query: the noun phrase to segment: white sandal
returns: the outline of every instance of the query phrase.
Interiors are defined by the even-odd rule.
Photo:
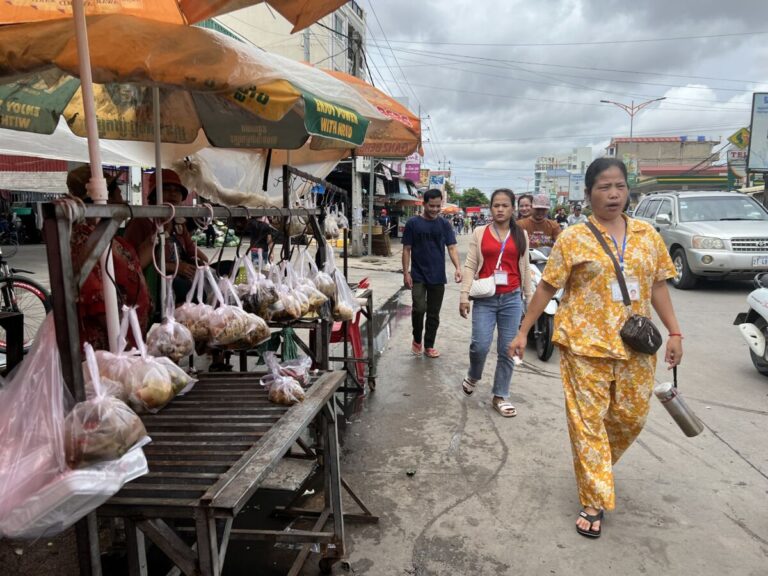
[[[462,382],[462,391],[465,396],[470,397],[474,392],[477,385],[479,381],[472,381],[469,377],[465,377]]]
[[[494,400],[492,403],[495,410],[503,417],[507,418],[516,416],[517,414],[516,408],[509,402],[505,400],[499,401]]]

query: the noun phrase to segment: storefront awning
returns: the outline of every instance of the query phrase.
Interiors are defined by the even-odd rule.
[[[409,203],[421,204],[422,202],[419,198],[408,194],[400,193],[394,193],[396,194],[391,194],[387,197],[390,203],[400,203],[404,202]]]

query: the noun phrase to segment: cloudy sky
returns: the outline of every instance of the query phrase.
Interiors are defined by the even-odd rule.
[[[601,156],[611,136],[629,136],[629,116],[616,106],[600,103],[601,98],[629,104],[666,96],[666,101],[652,104],[635,117],[634,135],[703,135],[723,140],[749,122],[752,91],[768,91],[768,0],[695,1],[651,0],[632,2],[617,0],[553,0],[492,2],[484,0],[363,0],[359,2],[367,12],[367,50],[374,83],[393,96],[408,96],[410,107],[429,116],[425,138],[425,165],[436,170],[444,160],[449,160],[460,189],[475,186],[487,191],[502,185],[524,191],[537,156],[562,154],[577,146],[592,146],[594,156]]]

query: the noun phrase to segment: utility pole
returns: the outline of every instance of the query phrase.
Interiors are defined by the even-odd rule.
[[[630,105],[626,105],[626,104],[609,100],[600,100],[601,103],[606,103],[614,105],[625,111],[630,117],[630,134],[629,138],[631,147],[633,140],[633,126],[634,116],[646,107],[652,103],[664,100],[666,97],[655,98],[641,103],[636,106],[633,99]]]

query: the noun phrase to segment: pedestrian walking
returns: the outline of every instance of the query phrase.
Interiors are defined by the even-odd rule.
[[[573,213],[568,216],[568,225],[570,226],[581,223],[585,223],[587,221],[587,217],[582,213],[582,208],[580,204],[574,205]]]
[[[533,200],[533,206],[531,216],[518,221],[518,225],[522,227],[528,234],[531,248],[540,248],[544,247],[551,248],[560,233],[562,229],[556,221],[549,219],[550,201],[548,195],[536,195]]]
[[[455,215],[453,219],[453,223],[456,236],[461,235],[463,226],[463,220],[462,215],[458,214],[456,215]]]
[[[411,218],[406,224],[402,241],[403,246],[402,261],[405,287],[412,289],[412,323],[413,331],[412,354],[436,358],[441,355],[435,347],[436,334],[440,321],[440,313],[447,279],[445,269],[445,251],[447,247],[450,258],[455,268],[454,278],[456,283],[460,283],[462,278],[455,234],[449,221],[440,217],[442,202],[442,191],[435,189],[425,191],[423,199],[424,211],[422,215]]]
[[[464,234],[469,234],[471,230],[471,218],[467,214],[464,218],[463,222],[464,230]]]
[[[557,289],[565,287],[565,294],[555,318],[554,340],[560,351],[560,366],[565,396],[566,411],[579,496],[582,507],[576,522],[577,532],[589,537],[600,537],[604,511],[615,509],[614,466],[642,430],[648,413],[657,356],[640,353],[626,346],[619,333],[630,312],[650,317],[652,305],[668,332],[665,359],[670,369],[679,364],[683,355],[681,331],[673,309],[666,281],[676,273],[661,236],[649,224],[624,216],[623,211],[629,194],[626,165],[615,158],[600,158],[591,163],[585,175],[586,195],[594,212],[589,220],[600,233],[621,266],[631,297],[631,311],[625,307],[612,260],[588,226],[573,226],[566,229],[556,243],[518,333],[509,348],[509,353],[522,358],[528,333]]]
[[[531,216],[533,209],[532,205],[533,201],[533,195],[529,194],[524,194],[519,197],[518,202],[518,209],[517,220],[521,220],[530,216]]]
[[[470,288],[474,280],[493,277],[495,282],[495,292],[492,296],[474,299],[472,307],[472,330],[469,353],[469,369],[462,383],[462,391],[467,396],[471,396],[482,377],[484,366],[493,339],[494,329],[498,331],[497,350],[498,354],[492,390],[493,397],[492,406],[502,417],[514,417],[517,413],[516,408],[508,400],[514,365],[508,350],[509,345],[517,333],[523,306],[523,294],[527,302],[531,296],[531,277],[529,265],[527,233],[515,223],[514,193],[508,189],[497,189],[491,196],[491,223],[477,228],[472,234],[464,268],[459,310],[462,317],[467,318],[470,312]]]

